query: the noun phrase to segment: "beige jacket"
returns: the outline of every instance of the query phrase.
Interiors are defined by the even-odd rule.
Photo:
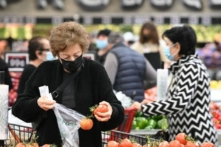
[[[142,44],[138,41],[139,42],[135,42],[131,47],[133,49],[137,51],[142,54],[146,53],[157,52],[159,51],[160,52],[161,60],[161,61],[165,62],[169,62],[169,61],[166,57],[163,50],[164,50],[165,45],[166,46],[165,42],[161,41],[160,40],[160,44],[159,46],[155,44],[149,43]]]

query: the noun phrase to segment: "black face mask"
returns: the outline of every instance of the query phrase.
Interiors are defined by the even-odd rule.
[[[148,35],[143,35],[143,38],[145,42],[149,41],[150,40],[150,36]]]
[[[82,55],[78,57],[73,61],[69,61],[62,59],[61,58],[62,64],[62,66],[68,71],[72,73],[72,72],[76,72],[80,67],[83,63],[83,60]]]

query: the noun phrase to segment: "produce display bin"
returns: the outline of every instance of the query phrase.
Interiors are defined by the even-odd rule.
[[[35,133],[33,129],[29,127],[13,124],[8,124],[9,132],[9,137],[8,137],[9,139],[5,141],[5,145],[6,147],[9,146],[15,146],[17,143],[22,142],[30,142],[32,138],[36,137],[35,136]]]
[[[112,131],[102,132],[102,141],[103,147],[106,147],[108,142],[108,141],[113,140],[118,142],[120,138],[121,139],[125,139],[126,138],[134,140],[138,143],[142,145],[146,144],[147,142],[147,138],[148,137],[135,135],[128,133],[114,130],[110,130]]]

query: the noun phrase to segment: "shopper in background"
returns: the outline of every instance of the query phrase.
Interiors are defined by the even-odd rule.
[[[131,46],[133,43],[134,45],[135,40],[135,37],[133,33],[131,32],[125,32],[123,35],[124,40],[126,45]]]
[[[131,47],[133,49],[144,55],[154,68],[156,70],[160,68],[161,68],[162,62],[169,62],[169,61],[164,54],[163,49],[164,51],[165,43],[161,40],[159,39],[159,35],[156,26],[151,22],[148,22],[144,23],[140,31],[139,41],[134,43]]]
[[[212,122],[212,118],[209,107],[210,101],[210,87],[209,80],[206,68],[202,62],[195,53],[196,39],[196,35],[193,29],[189,26],[185,26],[181,27],[175,27],[165,31],[163,37],[169,47],[165,49],[165,53],[170,60],[175,62],[169,69],[173,76],[172,81],[168,90],[167,99],[146,104],[142,103],[135,102],[132,106],[142,111],[145,116],[162,115],[167,115],[169,123],[168,131],[170,136],[170,140],[173,140],[178,133],[185,133],[190,136],[202,143],[208,141],[213,143],[217,146],[217,133]]]
[[[3,39],[0,39],[0,58],[4,60],[4,58],[5,50],[7,45],[7,41]]]
[[[134,100],[135,100],[140,102],[144,100],[144,90],[152,87],[156,85],[156,72],[150,64],[145,58],[145,57],[140,54],[124,44],[124,39],[121,34],[116,32],[112,32],[109,36],[108,41],[109,45],[112,47],[106,58],[104,66],[108,74],[114,89],[114,90],[119,91],[121,91],[128,96],[131,97],[134,93],[135,91]]]
[[[102,30],[98,33],[97,38],[95,42],[96,42],[96,47],[99,49],[97,53],[97,61],[101,63],[102,64],[104,64],[105,60],[106,57],[110,49],[110,47],[108,45],[108,37],[111,31],[109,29],[105,29],[103,30]]]
[[[50,40],[51,50],[54,56],[57,56],[59,60],[49,61],[42,63],[35,71],[27,82],[24,93],[19,95],[15,103],[12,108],[12,113],[17,117],[27,122],[31,122],[36,121],[39,115],[47,111],[47,117],[42,120],[37,129],[36,135],[38,136],[37,140],[40,146],[44,144],[54,144],[60,147],[62,146],[62,142],[55,114],[53,110],[55,103],[55,101],[86,116],[92,115],[89,108],[97,104],[102,104],[108,106],[108,111],[104,113],[97,113],[93,119],[93,126],[91,130],[85,130],[79,129],[79,139],[80,143],[79,147],[102,147],[101,131],[105,131],[113,129],[119,126],[124,121],[124,110],[120,103],[113,92],[112,86],[104,67],[99,63],[83,58],[83,54],[87,51],[90,43],[88,34],[82,26],[75,22],[64,22],[53,29],[51,33]],[[45,85],[49,86],[49,92],[52,92],[58,88],[66,78],[77,72],[80,68],[81,70],[69,85],[64,89],[62,93],[57,96],[53,101],[49,100],[45,97],[40,97],[39,91],[38,87]]]
[[[211,43],[207,43],[203,48],[199,49],[197,53],[198,53],[200,58],[201,58],[208,69],[208,70],[210,77],[211,80],[221,80],[221,33],[216,35],[215,34],[214,40],[215,41]]]
[[[10,74],[8,69],[8,65],[7,64],[4,60],[5,49],[7,45],[7,42],[5,40],[1,40],[0,38],[0,71],[4,71],[5,73],[5,84],[9,85],[9,90],[12,89],[12,83]]]
[[[38,36],[37,37],[33,37],[29,42],[28,44],[28,48],[29,60],[30,60],[29,64],[25,66],[21,76],[20,78],[18,90],[18,94],[19,94],[23,93],[25,88],[26,82],[27,82],[29,78],[38,66],[47,59],[50,55],[51,54],[46,52],[50,52],[50,45],[48,40],[42,37]]]
[[[5,84],[8,85],[9,85],[9,90],[12,89],[12,83],[10,74],[8,68],[8,66],[4,60],[0,58],[0,71],[4,71],[5,73]]]

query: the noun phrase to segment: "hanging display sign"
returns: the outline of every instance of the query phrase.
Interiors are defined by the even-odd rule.
[[[5,61],[8,65],[9,67],[9,71],[23,71],[23,69],[29,62],[29,58],[28,53],[14,52],[6,52],[5,55]]]
[[[142,5],[144,1],[145,0],[121,0],[121,7],[125,9],[132,9],[130,8],[134,9],[135,8],[139,8],[141,5],[142,7]]]
[[[202,10],[203,8],[203,4],[202,0],[182,0],[183,3],[185,7],[189,8],[193,10]]]

